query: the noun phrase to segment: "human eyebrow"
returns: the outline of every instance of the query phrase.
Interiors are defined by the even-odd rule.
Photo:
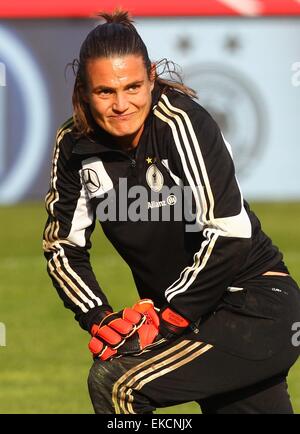
[[[93,93],[98,92],[102,92],[111,93],[115,92],[115,89],[111,87],[103,85],[99,85],[95,87],[92,90]],[[133,87],[137,87],[141,86],[144,82],[144,80],[138,80],[127,84],[124,88],[124,90],[127,90]]]
[[[110,87],[106,86],[99,85],[92,89],[92,92],[114,92],[114,89]]]

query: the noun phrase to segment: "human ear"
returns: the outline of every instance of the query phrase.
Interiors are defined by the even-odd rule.
[[[82,99],[84,103],[88,104],[89,103],[89,99],[87,90],[83,87],[80,90],[80,94]]]

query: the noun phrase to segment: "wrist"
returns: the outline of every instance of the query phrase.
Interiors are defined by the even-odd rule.
[[[97,315],[97,316],[93,318],[94,320],[93,324],[91,325],[90,332],[92,336],[95,336],[105,318],[106,318],[110,315],[114,313],[113,312],[109,310],[104,310],[106,311],[100,311]]]
[[[82,328],[90,333],[92,328],[94,324],[100,324],[100,323],[107,315],[107,314],[112,312],[112,308],[108,305],[104,305],[106,306],[97,306],[91,309],[86,313],[80,315],[80,317],[75,317],[79,322],[79,323]]]

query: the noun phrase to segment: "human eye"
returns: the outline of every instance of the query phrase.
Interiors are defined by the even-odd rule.
[[[99,88],[101,89],[97,89],[95,93],[99,96],[104,98],[108,97],[112,94],[112,90],[107,88]]]
[[[130,93],[134,93],[138,92],[139,88],[140,90],[141,85],[139,84],[134,84],[132,86],[131,84],[128,88],[128,90]]]

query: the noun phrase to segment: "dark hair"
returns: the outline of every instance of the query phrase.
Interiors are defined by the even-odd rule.
[[[75,59],[71,64],[73,70],[76,77],[73,92],[72,100],[74,112],[73,115],[75,130],[81,135],[87,135],[93,131],[94,121],[90,111],[89,106],[83,99],[83,94],[87,87],[86,78],[86,65],[89,60],[97,58],[107,58],[116,56],[135,55],[142,57],[149,79],[150,77],[152,64],[149,58],[147,49],[142,39],[133,24],[133,21],[127,12],[120,10],[116,10],[113,14],[103,13],[98,14],[99,17],[103,18],[106,22],[95,27],[87,36],[82,45],[80,50],[79,59]],[[196,96],[195,92],[183,84],[180,74],[176,70],[175,64],[164,59],[155,65],[161,68],[161,72],[156,71],[156,81],[165,87],[176,89],[192,97]],[[165,74],[167,70],[171,79],[169,80],[159,77],[159,75]]]

